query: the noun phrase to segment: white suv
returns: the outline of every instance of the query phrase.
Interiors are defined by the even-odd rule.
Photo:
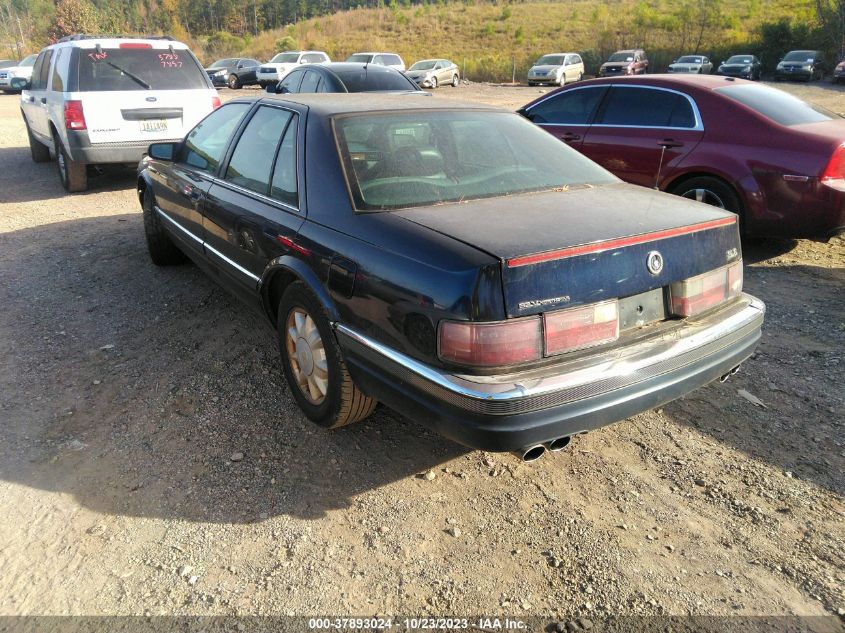
[[[24,87],[21,98],[22,114],[27,128],[32,157],[35,162],[45,162],[55,155],[62,184],[69,192],[87,189],[87,165],[112,163],[137,164],[152,142],[178,141],[203,118],[221,103],[202,66],[185,44],[166,38],[135,39],[78,35],[66,38],[42,50],[35,61],[31,79]]]
[[[313,63],[323,64],[331,61],[329,57],[325,52],[319,51],[286,51],[277,54],[267,63],[262,65],[257,69],[256,74],[259,85],[263,88],[271,84],[275,85],[293,69],[299,65]]]
[[[23,59],[16,65],[0,69],[0,90],[7,92],[17,91],[12,86],[12,80],[18,78],[27,80],[31,78],[32,70],[37,54],[32,54]]]
[[[379,52],[360,52],[352,55],[345,60],[348,62],[381,65],[390,67],[402,72],[406,71],[406,66],[402,58],[397,53]]]

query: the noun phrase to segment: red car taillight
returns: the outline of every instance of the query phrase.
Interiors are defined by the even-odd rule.
[[[836,148],[830,160],[820,178],[822,183],[841,188],[845,183],[845,143]]]
[[[213,110],[215,110],[221,106],[221,100],[219,96],[216,96],[212,97],[212,106]]]
[[[617,301],[612,300],[585,306],[549,313],[544,316],[545,322],[546,355],[552,355],[593,346],[616,340],[619,334],[619,325]]]
[[[493,323],[483,323],[444,321],[440,323],[439,354],[441,359],[460,364],[481,367],[504,366],[538,360],[545,355],[549,356],[617,340],[619,332],[617,301],[611,300],[585,306],[553,312],[540,316],[523,318]]]
[[[72,101],[66,101],[64,104],[64,116],[66,129],[71,130],[83,130],[87,129],[82,103],[81,101],[76,100]]]
[[[741,294],[743,278],[742,260],[730,265],[678,282],[672,283],[670,289],[672,313],[678,316],[685,317],[693,316]]]
[[[542,337],[540,316],[493,323],[481,323],[444,321],[440,323],[439,355],[444,360],[466,365],[485,367],[501,366],[536,360],[542,356]]]

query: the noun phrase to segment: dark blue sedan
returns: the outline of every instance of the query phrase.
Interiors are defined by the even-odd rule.
[[[176,264],[189,257],[246,302],[259,306],[278,331],[284,374],[297,403],[311,420],[330,429],[366,418],[380,402],[467,446],[496,451],[518,450],[525,460],[565,446],[570,437],[665,403],[732,371],[752,353],[759,339],[765,306],[742,291],[742,261],[736,216],[709,206],[627,184],[514,113],[487,107],[403,96],[294,95],[230,101],[208,116],[180,143],[154,143],[140,168],[138,187],[150,256],[156,265]]]

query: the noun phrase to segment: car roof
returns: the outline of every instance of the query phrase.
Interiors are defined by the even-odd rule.
[[[443,58],[429,58],[427,59],[423,59],[415,61],[412,65],[415,65],[419,63],[425,62],[429,62],[450,61],[450,60]]]
[[[669,74],[654,74],[648,75],[613,77],[595,79],[578,82],[577,86],[616,84],[618,85],[631,84],[679,89],[683,87],[710,91],[730,85],[735,85],[737,81],[735,78],[716,75],[701,75],[693,74],[689,75]]]
[[[323,116],[331,116],[339,114],[347,114],[377,112],[392,112],[430,110],[467,110],[497,112],[511,112],[506,109],[455,100],[424,99],[414,94],[389,94],[368,92],[370,93],[308,93],[269,95],[251,101],[259,100],[268,103],[288,102],[308,107],[310,112]]]
[[[393,52],[381,51],[365,51],[361,52],[356,52],[349,56],[356,55],[380,55],[382,54],[397,55],[398,57],[398,53]]]
[[[365,69],[369,72],[378,73],[399,73],[396,69],[385,66],[360,62],[330,62],[325,64],[306,64],[302,66],[326,69],[334,71],[358,70]]]
[[[171,47],[176,49],[185,50],[189,48],[185,43],[176,40],[157,38],[127,38],[105,37],[101,38],[91,37],[84,39],[61,41],[44,48],[53,48],[69,46],[84,49],[95,49],[97,46],[111,48],[119,48],[121,44],[148,44],[154,49],[167,49]]]

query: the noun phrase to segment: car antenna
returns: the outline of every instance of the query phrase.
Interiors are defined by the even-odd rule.
[[[661,150],[660,159],[656,176],[654,188],[655,190],[659,190],[660,177],[666,149],[668,145],[664,143],[661,143]]]

